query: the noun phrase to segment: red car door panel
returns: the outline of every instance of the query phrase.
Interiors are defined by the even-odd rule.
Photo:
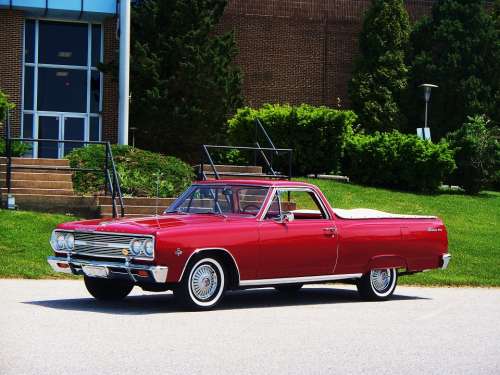
[[[261,222],[259,228],[260,242],[258,272],[258,278],[271,278],[294,277],[333,274],[337,256],[337,237],[331,229],[335,227],[334,221],[327,219],[319,220],[296,220],[286,223],[280,223],[273,220],[265,220]]]

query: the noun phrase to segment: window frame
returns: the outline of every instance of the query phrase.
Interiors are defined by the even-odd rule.
[[[320,219],[309,219],[305,220],[297,219],[301,222],[307,222],[318,221],[331,220],[332,218],[329,211],[322,200],[314,189],[307,187],[281,187],[277,186],[273,187],[270,198],[265,208],[261,217],[260,221],[268,221],[273,220],[266,218],[268,212],[276,195],[280,203],[280,212],[282,212],[281,207],[281,199],[279,193],[284,192],[306,192],[312,194],[324,216]]]
[[[28,114],[32,115],[31,134],[34,139],[38,139],[38,116],[51,115],[58,115],[68,117],[79,117],[84,116],[85,120],[85,139],[82,141],[89,141],[90,127],[90,118],[99,117],[99,141],[102,140],[102,116],[103,108],[104,78],[103,74],[96,66],[92,66],[92,29],[94,25],[99,25],[101,30],[100,37],[100,53],[99,60],[101,64],[104,60],[104,26],[102,22],[58,19],[59,18],[46,18],[26,17],[23,24],[23,32],[22,75],[22,81],[21,86],[22,90],[21,101],[22,114],[21,119],[21,138],[24,138],[24,115]],[[56,64],[45,64],[39,63],[39,27],[40,21],[46,21],[66,23],[81,23],[87,25],[87,66]],[[69,69],[84,71],[86,72],[86,94],[85,92],[86,103],[85,112],[43,111],[38,109],[38,68]],[[33,62],[27,62],[25,54],[26,46],[26,21],[34,21],[35,25],[34,30],[34,55]],[[91,112],[91,74],[96,71],[99,72],[100,79],[98,112]],[[26,70],[27,67],[33,67],[33,81],[31,89],[33,94],[33,109],[25,109],[25,105],[24,101],[26,86],[25,80]],[[38,157],[38,142],[34,142],[32,152],[32,157]]]

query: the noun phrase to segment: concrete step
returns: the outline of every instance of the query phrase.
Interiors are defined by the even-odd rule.
[[[64,189],[73,190],[73,185],[71,181],[60,181],[56,179],[51,181],[29,180],[20,180],[12,179],[11,184],[12,188],[20,188],[43,189]]]
[[[281,176],[274,176],[266,174],[260,173],[239,173],[223,172],[219,174],[219,178],[224,180],[231,179],[253,180],[254,179],[287,179],[287,176],[279,175]],[[215,179],[215,174],[211,173],[205,173],[207,179]]]
[[[58,195],[73,196],[74,194],[73,189],[58,189],[60,188],[52,189],[47,189],[25,188],[12,188],[11,193],[16,196],[19,194],[32,195],[40,196],[41,195]],[[1,187],[2,194],[7,194],[7,188]]]
[[[17,207],[23,210],[31,210],[44,212],[65,213],[70,213],[80,217],[84,217],[93,218],[98,217],[97,203],[95,197],[85,196],[61,195],[49,195],[27,194],[18,193],[14,195]],[[2,196],[5,201],[6,195],[2,195]]]
[[[223,172],[227,172],[248,173],[263,173],[263,170],[261,166],[248,166],[228,165],[215,165],[216,169],[218,173]],[[213,169],[210,165],[204,164],[204,169],[205,173],[209,172],[213,173]],[[199,168],[199,164],[197,167]]]
[[[52,181],[56,180],[59,181],[72,182],[72,174],[69,172],[63,172],[65,173],[59,172],[54,173],[52,172],[48,173],[44,172],[33,173],[25,172],[17,172],[13,171],[11,176],[12,180],[21,180],[44,181]],[[6,177],[6,172],[0,172],[0,180],[4,181]]]
[[[169,206],[159,206],[157,211],[155,206],[125,206],[125,210],[126,216],[133,214],[136,215],[155,215],[156,213],[161,214]],[[101,215],[105,216],[112,215],[112,205],[101,205]],[[119,212],[120,210],[119,205],[117,208]]]
[[[64,174],[71,175],[72,171],[68,170],[68,166],[45,166],[23,165],[17,165],[13,165],[12,172],[17,172],[39,174],[47,173],[60,174]],[[6,171],[6,164],[0,164],[0,172],[5,173]],[[39,168],[43,167],[43,169]]]
[[[56,166],[69,167],[69,160],[65,159],[60,159],[38,158],[22,158],[17,157],[10,159],[12,160],[12,164],[17,165],[50,166]],[[7,160],[5,157],[0,157],[0,164],[6,164]]]
[[[141,197],[124,197],[123,200],[125,206],[156,206],[157,198]],[[169,206],[176,198],[158,198],[158,205],[165,207]],[[100,196],[98,199],[100,205],[107,206],[107,205],[111,206],[111,197],[105,196],[107,197]],[[118,202],[118,199],[115,200]]]

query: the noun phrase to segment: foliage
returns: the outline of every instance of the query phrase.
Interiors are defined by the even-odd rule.
[[[295,107],[289,105],[267,104],[259,109],[254,109],[247,107],[239,109],[234,117],[229,120],[229,139],[233,145],[255,145],[255,119],[259,118],[277,148],[293,148],[293,162],[294,174],[299,175],[310,173],[337,172],[340,168],[340,162],[346,140],[352,132],[352,127],[356,120],[356,115],[351,111],[344,111],[332,109],[325,107],[315,107],[305,104]],[[287,173],[288,160],[278,159],[278,167],[282,173]],[[261,146],[268,146],[263,140]]]
[[[458,130],[448,135],[449,144],[454,150],[456,163],[458,168],[452,175],[452,183],[459,185],[467,192],[473,194],[479,193],[483,188],[487,186],[488,182],[497,178],[498,171],[500,170],[500,134],[498,128],[489,128],[489,122],[485,116],[469,117],[467,122]]]
[[[0,123],[2,123],[6,117],[7,110],[13,109],[15,107],[13,103],[9,102],[8,97],[5,93],[0,90]]]
[[[198,160],[200,144],[213,143],[226,134],[224,126],[228,114],[234,111],[241,103],[241,76],[239,68],[232,63],[237,51],[233,33],[220,34],[213,32],[226,6],[226,0],[144,0],[139,7],[133,7],[132,18],[131,67],[131,87],[132,99],[130,113],[131,126],[137,127],[136,142],[138,146],[154,151],[180,156],[189,161]]]
[[[408,69],[405,63],[405,59],[411,30],[408,14],[402,0],[372,0],[372,5],[365,17],[359,42],[360,46],[360,55],[356,62],[352,78],[349,87],[349,93],[353,110],[358,114],[361,125],[368,131],[399,129],[405,120],[400,110],[400,104],[402,93],[407,87],[407,79]]]
[[[11,156],[15,157],[19,157],[24,155],[29,151],[31,150],[31,146],[25,143],[24,143],[17,141],[12,141],[11,144]],[[6,154],[5,140],[1,139],[0,140],[0,156],[5,156]]]
[[[354,181],[362,184],[400,189],[404,190],[433,192],[437,190],[445,178],[454,170],[455,166],[452,153],[445,141],[435,144],[412,135],[407,135],[395,131],[388,133],[381,133],[377,132],[373,135],[356,134],[347,141],[343,171]]]
[[[146,151],[128,146],[118,145],[111,145],[117,171],[120,177],[122,193],[126,195],[139,196],[156,196],[158,187],[160,197],[174,197],[183,191],[191,182],[194,177],[193,171],[190,166],[176,158]],[[105,157],[105,148],[101,145],[93,145],[72,150],[67,156],[70,162],[71,167],[78,168],[103,169]],[[104,188],[104,178],[102,173],[82,172],[75,172],[73,179],[75,190],[81,193],[89,194],[102,192]]]
[[[429,115],[430,125],[435,136],[439,138],[458,128],[471,116],[478,114],[486,114],[497,123],[500,119],[500,69],[500,33],[491,14],[485,7],[485,2],[481,0],[442,0],[434,2],[432,10],[432,17],[423,19],[415,28],[412,37],[413,51],[408,60],[413,63],[412,67],[410,87],[412,88],[408,102],[408,116],[415,119],[422,118],[424,104],[421,90],[417,89],[418,85],[424,83],[436,84],[440,87],[433,91]],[[412,124],[414,129],[418,124]],[[419,123],[424,124],[422,119]]]

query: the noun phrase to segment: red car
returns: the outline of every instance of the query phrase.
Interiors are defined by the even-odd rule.
[[[172,291],[184,304],[194,308],[211,309],[220,302],[226,290],[259,287],[273,287],[282,292],[297,292],[303,284],[344,280],[355,282],[362,298],[374,300],[385,299],[393,293],[400,273],[410,274],[436,268],[446,268],[450,259],[446,228],[441,220],[432,216],[399,215],[365,209],[344,210],[332,208],[317,186],[300,182],[259,180],[209,180],[195,183],[174,202],[162,215],[137,219],[91,220],[60,224],[53,233],[50,241],[56,255],[47,258],[54,271],[83,275],[87,289],[97,299],[114,300],[126,297],[135,284],[148,291]]]

